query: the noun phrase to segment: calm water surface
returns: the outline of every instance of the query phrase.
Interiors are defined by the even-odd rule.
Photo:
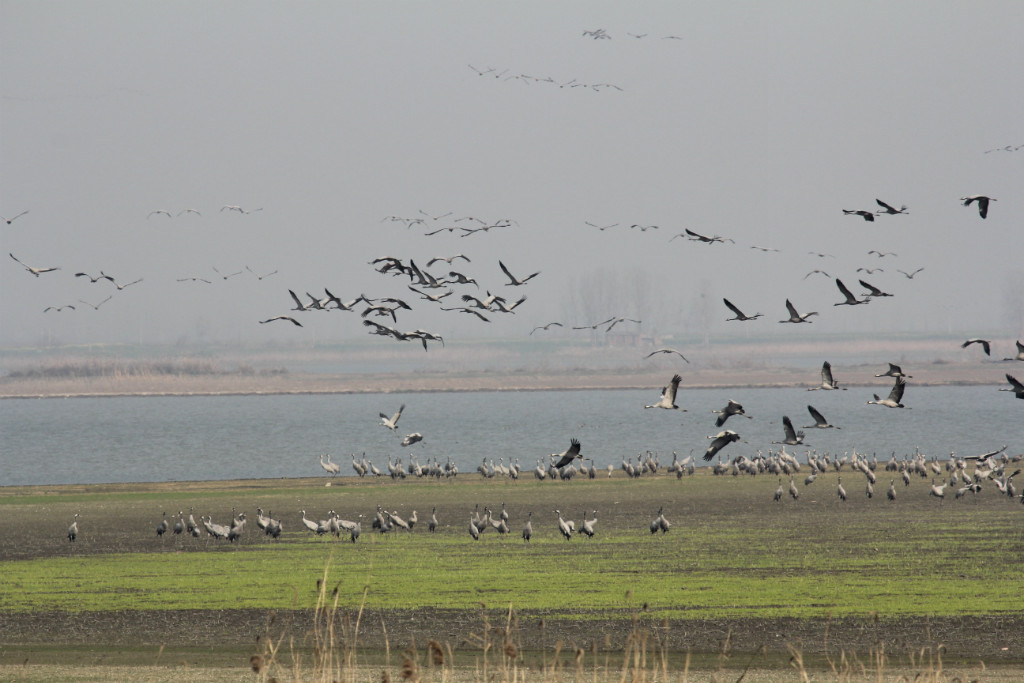
[[[672,461],[672,453],[702,455],[716,429],[712,412],[735,398],[753,418],[732,417],[726,425],[744,438],[722,451],[728,457],[766,451],[783,436],[780,417],[787,414],[798,428],[812,423],[806,407],[809,402],[842,430],[806,430],[808,447],[786,447],[798,457],[809,449],[840,454],[852,450],[886,457],[920,451],[939,457],[978,454],[1008,444],[1011,453],[1024,451],[1024,402],[993,387],[908,387],[904,399],[909,411],[866,404],[872,388],[825,392],[791,388],[682,390],[676,402],[688,412],[642,408],[658,400],[660,389],[644,390],[267,396],[10,399],[0,401],[0,485],[209,480],[313,476],[325,474],[318,463],[320,453],[330,453],[346,476],[353,475],[350,453],[363,454],[383,471],[389,456],[407,461],[413,453],[422,465],[436,456],[442,464],[450,456],[463,475],[477,476],[475,469],[482,459],[520,463],[524,469],[534,468],[539,457],[566,449],[574,436],[599,468],[648,450],[658,453],[663,465]],[[378,412],[393,414],[403,402],[407,406],[394,434],[379,424]],[[409,448],[400,447],[401,435],[421,431],[426,441]],[[877,392],[887,396],[889,385],[879,385]]]

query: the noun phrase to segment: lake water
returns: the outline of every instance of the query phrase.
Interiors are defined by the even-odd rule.
[[[812,404],[842,430],[807,429],[806,446],[788,446],[786,450],[801,458],[806,451],[876,453],[880,460],[919,450],[929,456],[974,455],[1008,445],[1010,454],[1024,451],[1024,402],[994,387],[908,387],[903,401],[911,410],[868,405],[873,388],[823,392],[789,388],[680,390],[677,403],[689,412],[642,408],[658,400],[660,388],[646,390],[248,396],[15,399],[0,400],[0,485],[212,480],[326,475],[319,465],[319,454],[330,453],[344,476],[354,476],[350,454],[365,455],[385,473],[388,458],[416,456],[421,465],[435,457],[443,464],[449,456],[464,476],[480,476],[474,471],[482,459],[519,463],[525,471],[534,468],[537,458],[567,449],[571,437],[580,439],[583,453],[601,468],[648,450],[657,453],[663,466],[671,462],[673,450],[683,458],[692,451],[699,461],[709,442],[706,437],[718,433],[711,410],[723,408],[729,398],[741,402],[752,419],[732,416],[725,426],[744,437],[721,452],[728,457],[766,451],[783,438],[781,417],[787,414],[798,428],[812,423],[806,405]],[[395,434],[381,425],[378,413],[394,414],[402,403],[407,404]],[[399,446],[403,434],[422,432],[425,442],[406,448]],[[886,397],[891,384],[880,384],[875,391]]]

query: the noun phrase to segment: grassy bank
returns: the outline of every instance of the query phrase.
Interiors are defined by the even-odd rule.
[[[891,501],[866,497],[850,472],[843,484],[856,493],[843,503],[836,494],[836,474],[821,475],[794,500],[772,501],[777,477],[719,477],[702,472],[692,477],[615,478],[568,482],[500,482],[462,474],[458,482],[334,480],[329,488],[322,479],[0,489],[0,511],[6,529],[0,541],[0,640],[8,648],[36,648],[57,642],[109,651],[126,645],[188,649],[213,640],[226,648],[245,648],[267,633],[267,614],[276,613],[300,649],[307,647],[321,586],[329,585],[341,619],[364,614],[357,643],[372,655],[432,639],[452,645],[454,655],[471,657],[481,649],[473,636],[485,620],[496,621],[512,607],[517,619],[517,646],[529,655],[561,646],[624,653],[637,624],[660,634],[659,646],[672,656],[713,656],[728,641],[740,652],[763,651],[788,660],[792,646],[816,666],[842,651],[868,654],[873,646],[899,658],[943,645],[950,661],[1012,664],[1024,660],[1024,621],[1017,596],[1024,594],[1022,506],[989,488],[971,499],[940,500],[928,495],[928,480],[916,478]],[[162,512],[206,514],[226,524],[235,508],[254,519],[257,506],[274,513],[286,530],[276,541],[261,534],[251,521],[239,543],[155,534]],[[309,533],[300,522],[300,509],[316,520],[332,510],[351,520],[362,514],[364,533],[357,543]],[[499,511],[503,502],[510,515],[510,535],[487,531],[475,542],[466,531],[475,506]],[[420,521],[412,533],[374,534],[369,522],[378,504],[407,518],[416,510]],[[597,510],[596,536],[562,539],[557,529],[556,507],[578,522]],[[672,526],[668,533],[651,535],[647,527],[662,505]],[[79,536],[73,545],[63,536],[74,512],[79,512]],[[532,511],[534,538],[525,544],[518,531]],[[425,527],[433,506],[441,525],[433,535]]]

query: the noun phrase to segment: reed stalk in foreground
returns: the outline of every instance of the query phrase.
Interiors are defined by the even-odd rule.
[[[534,669],[524,661],[518,615],[510,604],[501,623],[493,625],[487,607],[481,603],[481,628],[461,642],[475,651],[472,667],[455,668],[455,651],[450,643],[428,638],[426,650],[420,652],[414,641],[402,652],[399,670],[391,672],[389,641],[384,630],[387,654],[383,670],[359,662],[358,634],[369,591],[369,581],[364,589],[362,599],[354,618],[338,610],[339,596],[338,584],[328,591],[328,564],[317,584],[317,600],[312,615],[312,627],[299,642],[288,634],[290,624],[284,624],[276,638],[261,637],[261,651],[249,660],[260,683],[306,682],[327,683],[356,683],[363,681],[426,683],[525,683],[530,680],[545,683],[660,683],[668,681],[690,682],[692,656],[687,652],[680,669],[673,669],[668,648],[670,626],[667,619],[657,626],[645,624],[641,610],[633,612],[632,623],[621,650],[614,654],[607,636],[604,642],[604,658],[599,656],[598,640],[566,649],[563,640],[556,640],[552,649],[538,652]],[[938,683],[958,679],[947,674],[943,664],[944,646],[926,647],[911,654],[907,665],[893,669],[882,642],[878,642],[865,659],[841,649],[833,655],[826,646],[825,668],[807,669],[801,648],[789,644],[792,680],[809,683],[813,680],[829,680],[844,683],[893,680]],[[767,655],[763,645],[755,649],[742,667],[736,667],[731,632],[725,638],[717,658],[717,671],[700,673],[700,679],[744,681],[753,668],[762,680],[768,666],[755,667],[756,660]],[[771,671],[771,680],[788,680],[786,671]],[[272,613],[267,622],[268,634],[278,621]],[[616,672],[613,661],[621,662]]]

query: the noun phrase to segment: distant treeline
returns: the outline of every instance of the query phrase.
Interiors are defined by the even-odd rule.
[[[211,360],[197,359],[122,362],[117,360],[91,359],[47,363],[25,368],[11,370],[7,376],[13,378],[34,379],[45,378],[58,378],[63,379],[101,377],[107,378],[128,377],[211,376],[237,375],[244,376],[262,376],[288,374],[285,368],[257,370],[249,365],[240,365],[233,370],[224,370]]]

